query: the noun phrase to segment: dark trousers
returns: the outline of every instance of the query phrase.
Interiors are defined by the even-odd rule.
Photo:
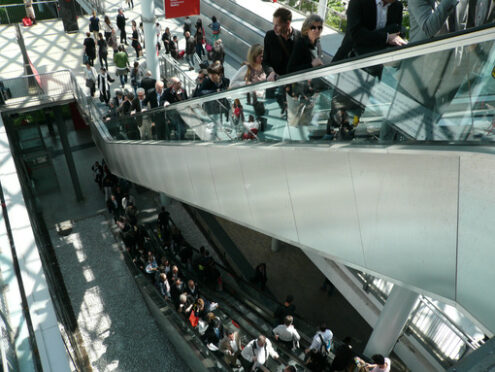
[[[119,29],[120,31],[120,43],[125,43],[126,45],[128,44],[126,38],[126,33],[125,28],[121,28]]]
[[[108,66],[107,55],[99,55],[99,57],[100,67],[104,67],[105,65],[105,67],[108,72]]]

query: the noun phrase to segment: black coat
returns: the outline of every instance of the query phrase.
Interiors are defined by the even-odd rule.
[[[148,91],[155,88],[156,79],[152,78],[148,76],[146,76],[142,78],[140,85],[145,91],[146,95],[148,92]]]
[[[296,41],[291,55],[288,62],[287,71],[289,73],[308,69],[313,67],[312,64],[313,56],[312,51],[316,51],[316,46],[311,45],[309,38],[307,36],[303,36]]]
[[[211,343],[217,346],[222,338],[224,337],[224,332],[223,327],[220,323],[219,330],[219,336],[217,336],[211,324],[207,329],[205,333],[205,337],[206,343]]]
[[[164,106],[165,100],[166,102],[164,92],[161,93],[159,100],[158,99],[157,94],[155,89],[152,89],[147,92],[145,101],[147,105],[148,101],[152,109],[160,106]]]
[[[230,84],[230,80],[228,78],[222,77],[221,83],[219,85],[215,84],[211,79],[210,81],[209,77],[204,79],[199,89],[199,96],[203,95],[217,92],[218,90],[222,91],[227,90]]]
[[[350,0],[347,11],[347,30],[341,46],[332,60],[337,61],[347,58],[351,52],[359,55],[376,51],[386,48],[387,33],[396,33],[401,31],[403,4],[399,1],[393,2],[388,8],[386,25],[383,29],[375,30],[376,26],[377,9],[375,0]]]
[[[94,59],[96,56],[96,47],[94,39],[91,37],[87,37],[84,41],[85,51],[89,58],[90,58]]]
[[[172,92],[172,88],[168,88],[164,91],[163,96],[164,94],[164,100],[170,103],[171,104],[181,101],[188,99],[187,94],[183,89],[179,94],[176,92]]]
[[[117,26],[120,30],[125,29],[126,21],[126,19],[124,15],[122,15],[118,14],[116,18],[116,22]]]
[[[265,34],[264,43],[263,67],[267,76],[273,71],[279,75],[283,75],[287,73],[287,66],[295,43],[301,36],[300,31],[294,29],[292,34],[287,41],[279,36],[278,37],[272,29]]]

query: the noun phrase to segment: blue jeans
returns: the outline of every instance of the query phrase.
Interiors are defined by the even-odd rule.
[[[190,67],[194,68],[195,67],[194,64],[194,54],[186,54],[186,59]]]
[[[196,53],[199,57],[201,60],[203,54],[204,56],[205,54],[205,52],[203,48],[202,44],[198,43],[196,45]]]

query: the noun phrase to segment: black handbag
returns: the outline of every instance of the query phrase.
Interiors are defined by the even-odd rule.
[[[266,111],[265,108],[264,103],[260,101],[255,101],[253,105],[256,116],[262,116],[264,115]]]

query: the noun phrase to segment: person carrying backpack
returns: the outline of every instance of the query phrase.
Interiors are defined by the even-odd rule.
[[[273,359],[278,359],[279,355],[274,349],[270,341],[264,335],[259,335],[257,339],[254,339],[249,342],[242,351],[243,363],[246,371],[254,371],[258,369],[265,370],[267,369],[264,367],[270,355]]]
[[[307,356],[306,360],[306,364],[311,371],[321,371],[325,369],[329,364],[328,356],[331,346],[333,334],[327,327],[325,323],[322,323],[319,327],[319,329],[314,336],[310,347],[305,350]]]

